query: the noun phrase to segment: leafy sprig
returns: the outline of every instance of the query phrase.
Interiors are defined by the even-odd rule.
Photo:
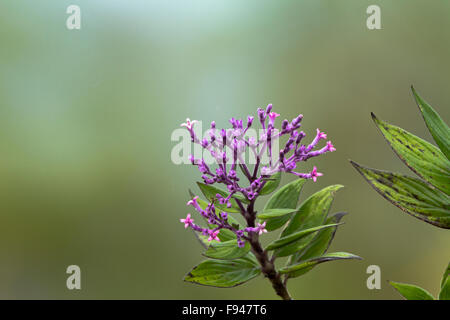
[[[377,192],[390,202],[405,212],[418,219],[435,226],[446,229],[450,229],[450,155],[449,147],[450,141],[450,129],[433,108],[420,97],[420,96],[412,86],[412,91],[420,111],[429,130],[438,147],[400,128],[379,119],[372,113],[372,118],[378,128],[395,153],[419,178],[411,177],[397,173],[379,170],[365,167],[353,161],[350,162],[356,169]],[[405,298],[411,300],[425,300],[434,299],[432,295],[425,290],[414,285],[394,282],[389,283]],[[439,299],[444,300],[450,299],[449,270],[447,266],[441,285]]]
[[[199,144],[215,158],[217,166],[215,171],[202,159],[195,159],[191,156],[191,161],[202,173],[203,182],[196,183],[205,199],[192,193],[187,205],[192,205],[204,220],[202,225],[190,214],[180,221],[188,228],[192,229],[205,249],[204,256],[208,258],[196,266],[184,277],[185,281],[197,284],[224,288],[238,286],[262,274],[270,281],[277,295],[286,300],[292,299],[286,287],[288,280],[305,274],[319,264],[329,261],[348,259],[362,259],[358,256],[344,252],[326,253],[345,213],[329,214],[335,194],[342,186],[336,185],[325,188],[313,194],[298,207],[300,194],[305,183],[309,180],[316,181],[317,177],[322,176],[315,167],[308,173],[300,173],[296,171],[297,163],[336,150],[329,140],[322,149],[317,148],[320,141],[328,138],[319,128],[312,142],[306,145],[301,143],[306,134],[302,131],[298,132],[303,116],[299,115],[291,121],[284,120],[279,131],[274,126],[274,121],[279,115],[271,111],[273,105],[269,105],[266,110],[258,109],[258,116],[263,132],[258,139],[246,138],[245,134],[252,124],[254,118],[249,116],[245,129],[242,120],[231,119],[232,129],[227,131],[222,129],[217,136],[215,122],[210,125],[209,140],[196,137],[193,127],[195,122],[188,119],[184,125],[189,132],[193,143]],[[264,151],[271,159],[272,143],[283,135],[290,136],[275,160],[270,160],[269,165],[262,167],[261,158]],[[278,239],[264,246],[259,239],[262,234],[279,230],[283,228]],[[242,153],[249,148],[256,158],[256,162],[252,168],[244,163]],[[255,208],[257,199],[262,195],[272,194],[261,212],[257,212]],[[279,188],[282,172],[294,174],[297,179]],[[285,266],[278,267],[276,263],[279,257],[288,257]],[[238,166],[244,178],[238,177],[236,170]],[[230,147],[231,151],[227,156],[226,147]],[[226,189],[220,188],[220,184],[226,185]],[[242,180],[249,183],[245,187]]]

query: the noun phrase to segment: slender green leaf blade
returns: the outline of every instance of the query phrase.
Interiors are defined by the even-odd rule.
[[[285,247],[296,241],[316,232],[320,231],[320,230],[336,226],[338,224],[330,224],[328,225],[324,225],[303,230],[297,232],[281,238],[273,242],[267,246],[266,250],[273,250],[281,248],[286,250],[279,250],[275,253],[279,257],[286,256],[296,251],[296,246],[290,246],[287,248]]]
[[[409,284],[401,283],[390,281],[389,283],[407,300],[434,300],[434,297],[427,291],[417,286]]]
[[[449,276],[450,272],[450,263],[449,263],[443,275],[441,282],[441,287],[443,287],[445,282]]]
[[[319,231],[315,237],[307,247],[300,250],[294,253],[290,258],[287,265],[291,265],[316,257],[320,256],[326,253],[335,235],[338,226],[336,225],[335,227],[327,228]],[[339,224],[342,218],[347,213],[343,212],[339,212],[327,218],[325,224]],[[295,272],[290,275],[290,277],[297,277],[313,269],[315,265],[297,272]]]
[[[413,93],[419,108],[422,114],[426,124],[433,138],[440,149],[446,157],[450,160],[450,129],[447,125],[441,118],[437,112],[425,101],[421,98],[414,88],[415,87],[411,87]]]
[[[237,286],[246,282],[259,275],[261,271],[253,255],[249,253],[247,256],[234,260],[225,260],[209,259],[202,262],[198,265],[190,272],[185,276],[184,280],[190,282],[202,285],[218,287],[224,288]]]
[[[444,284],[441,289],[439,295],[439,300],[450,300],[450,277],[447,277],[446,282],[445,280]]]
[[[263,211],[267,211],[269,209],[285,208],[294,209],[296,208],[301,190],[307,179],[297,179],[289,183],[278,190],[273,194],[266,204]],[[288,221],[292,214],[288,214],[286,215],[266,220],[266,228],[269,232],[277,229],[281,227]]]
[[[450,263],[447,267],[446,271],[444,273],[441,283],[441,287],[439,295],[439,300],[450,300],[450,275],[449,277],[450,269]]]
[[[258,214],[257,213],[257,218],[261,219],[262,220],[275,218],[280,217],[285,215],[290,214],[296,211],[296,209],[283,208],[280,208],[276,209],[268,209]]]
[[[422,181],[418,179],[384,171],[364,167],[352,161],[350,162],[357,170],[369,183],[381,195],[396,206],[407,213],[430,224],[443,228],[450,228],[450,197],[431,187]]]
[[[226,229],[222,229],[218,232],[220,233],[216,236],[221,240],[219,241],[229,241],[235,239],[236,239],[236,235],[230,230]]]
[[[264,195],[269,194],[276,190],[278,187],[280,183],[281,179],[281,172],[278,172],[269,177],[268,180],[265,184],[264,186],[259,193],[260,195]]]
[[[319,257],[312,258],[300,263],[290,266],[284,267],[278,271],[282,274],[289,274],[292,278],[291,274],[304,269],[309,268],[318,264],[330,261],[348,259],[357,259],[361,260],[362,258],[356,255],[350,253],[342,252],[337,252],[333,253],[328,253],[323,255]]]
[[[398,127],[378,119],[372,113],[372,118],[379,129],[394,151],[405,164],[415,173],[437,188],[450,195],[450,166],[450,162],[438,148],[422,139]]]
[[[333,201],[336,191],[342,188],[342,185],[332,185],[321,190],[312,195],[302,203],[298,210],[293,216],[286,228],[282,231],[280,238],[286,237],[299,231],[319,226],[323,224],[327,216]],[[278,250],[274,255],[281,256],[285,256],[287,252],[293,253],[307,246],[309,242],[313,239],[314,235],[311,234],[306,237],[299,239],[288,247]],[[293,247],[296,250],[292,251]]]
[[[207,257],[215,259],[226,260],[231,260],[240,258],[246,255],[250,250],[250,245],[246,241],[244,247],[240,248],[237,244],[237,240],[228,240],[230,241],[219,242],[215,242],[210,245],[204,254]]]

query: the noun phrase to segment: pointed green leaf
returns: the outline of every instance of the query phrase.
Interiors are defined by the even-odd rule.
[[[282,274],[289,274],[309,268],[312,266],[329,261],[348,259],[363,259],[356,255],[350,253],[342,252],[336,252],[334,253],[328,253],[323,255],[319,257],[312,258],[300,263],[280,269],[279,272]]]
[[[218,242],[214,241],[208,248],[204,254],[207,257],[215,259],[226,260],[231,260],[240,258],[246,255],[250,250],[250,245],[246,241],[244,247],[240,248],[237,244],[237,240],[229,240],[231,241]]]
[[[188,282],[192,282],[197,284],[224,288],[237,286],[246,282],[257,276],[261,273],[258,263],[252,254],[248,253],[246,256],[235,260],[223,260],[209,259],[202,262],[198,265],[190,272],[185,276],[184,280]]]
[[[444,284],[441,289],[439,295],[439,300],[450,300],[450,277],[447,277],[446,282],[445,280]]]
[[[407,166],[418,175],[437,188],[450,195],[450,184],[447,182],[450,181],[450,162],[438,148],[422,139],[396,126],[391,125],[386,122],[380,120],[372,113],[372,118],[394,151]]]
[[[324,225],[303,230],[297,232],[281,238],[273,242],[267,246],[266,250],[271,250],[280,249],[275,252],[276,256],[280,257],[289,255],[296,251],[297,251],[297,246],[292,243],[298,240],[315,233],[321,230],[333,227],[338,225],[336,224],[331,224],[327,225]]]
[[[332,185],[321,190],[312,195],[306,200],[301,205],[297,212],[293,216],[286,228],[282,231],[280,238],[286,237],[299,231],[304,230],[322,225],[325,220],[333,201],[336,191],[342,188],[342,185]],[[307,246],[310,241],[315,237],[312,233],[306,237],[299,239],[288,247],[279,250],[274,254],[277,256],[286,256],[286,252],[290,252],[290,254]],[[296,250],[292,251],[293,247]]]
[[[291,265],[316,257],[320,256],[326,253],[334,237],[337,230],[337,225],[335,227],[324,229],[319,231],[315,237],[307,247],[296,252],[291,256],[287,264],[287,265]],[[341,212],[328,217],[325,223],[327,224],[339,224],[342,218],[347,213]],[[296,277],[301,275],[313,269],[315,265],[297,272],[291,273],[289,277]]]
[[[441,289],[439,295],[439,300],[450,300],[450,275],[449,277],[450,269],[450,263],[447,267],[446,271],[444,273],[441,283]]]
[[[290,214],[296,211],[296,209],[285,209],[280,208],[276,209],[268,209],[258,214],[257,213],[257,218],[261,219],[262,220],[274,218],[283,216],[289,214]]]
[[[270,209],[284,208],[295,209],[297,205],[301,189],[306,181],[306,179],[297,179],[284,186],[275,192],[268,201],[265,206],[263,211]],[[282,216],[266,220],[266,228],[269,232],[277,229],[283,226],[290,218],[291,214],[287,214]]]
[[[235,199],[239,199],[240,201],[245,203],[248,200],[243,200],[246,198],[238,196],[237,194],[232,197],[230,201],[232,205],[229,209],[225,204],[221,204],[217,201],[216,194],[220,194],[221,196],[225,197],[229,196],[227,192],[223,190],[213,186],[204,184],[204,183],[197,182],[198,185],[201,191],[208,201],[212,199],[216,200],[214,203],[215,207],[220,209],[221,210],[231,213],[240,213],[241,211]]]
[[[229,241],[235,239],[236,239],[236,235],[230,230],[226,229],[222,229],[218,232],[220,233],[217,235],[221,242]]]
[[[450,228],[450,197],[429,186],[421,180],[393,173],[378,170],[364,167],[352,161],[350,162],[358,171],[373,187],[376,191],[389,201],[404,211],[413,216],[426,222],[442,228]]]
[[[434,300],[434,297],[427,291],[417,286],[403,283],[401,283],[390,281],[389,283],[407,300]]]
[[[281,172],[278,172],[269,177],[268,179],[264,186],[259,193],[259,195],[264,195],[269,194],[276,190],[278,187],[280,183],[281,179]]]
[[[450,272],[450,263],[449,263],[443,275],[441,282],[441,287],[443,287],[446,281],[449,276]]]
[[[413,93],[419,108],[422,114],[426,124],[428,128],[436,143],[445,156],[450,160],[450,129],[447,125],[441,118],[437,112],[425,101],[422,99],[413,87],[411,87]]]

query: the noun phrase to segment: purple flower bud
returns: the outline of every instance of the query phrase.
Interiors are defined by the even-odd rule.
[[[232,169],[231,169],[228,174],[228,177],[233,180],[236,179],[237,175],[236,177],[236,171]]]
[[[292,124],[295,127],[300,123],[303,118],[303,116],[301,113],[299,116],[293,119]]]
[[[300,142],[306,135],[302,130],[298,135],[296,140],[296,144],[297,146]]]
[[[259,107],[257,111],[259,119],[261,123],[264,123],[266,117],[265,114],[264,110],[260,108]]]
[[[226,140],[227,136],[226,131],[227,130],[223,129],[221,130],[221,134],[223,142],[222,142],[225,147],[226,144]]]
[[[251,127],[252,123],[254,119],[254,117],[250,116],[248,116],[247,121],[247,128]]]
[[[233,118],[232,117],[229,121],[234,129],[235,128],[237,127],[236,120]]]
[[[286,168],[286,172],[287,170],[288,172],[294,170],[296,168],[296,164],[295,162],[291,162],[285,165]]]
[[[224,172],[222,168],[220,167],[219,166],[216,170],[216,174],[218,177],[222,177],[224,176]]]
[[[215,180],[211,178],[210,178],[206,175],[202,175],[202,179],[203,179],[205,184],[214,184],[215,182]]]

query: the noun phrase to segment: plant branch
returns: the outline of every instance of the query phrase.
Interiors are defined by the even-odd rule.
[[[269,259],[267,252],[262,247],[259,241],[259,237],[257,233],[253,232],[249,236],[249,242],[251,246],[251,250],[260,264],[261,266],[261,270],[265,277],[267,277],[271,283],[277,295],[281,297],[284,300],[292,300],[291,296],[287,290],[285,283],[282,282],[281,276],[276,270],[273,259]],[[255,227],[256,212],[254,212],[254,200],[247,206],[247,213],[246,217],[247,223],[249,227]]]
[[[240,167],[242,171],[247,178],[250,182],[253,180],[251,175],[246,165],[244,164],[239,164]]]

